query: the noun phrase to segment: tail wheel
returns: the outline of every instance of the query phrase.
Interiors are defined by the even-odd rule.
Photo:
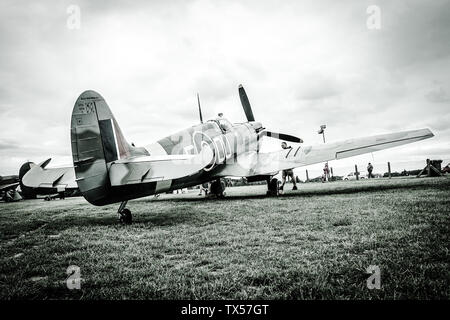
[[[132,215],[130,210],[126,208],[120,212],[120,221],[125,224],[131,224],[132,222]]]

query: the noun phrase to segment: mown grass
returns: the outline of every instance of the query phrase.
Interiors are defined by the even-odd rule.
[[[118,205],[93,207],[81,198],[50,201],[36,200],[0,204],[0,299],[450,299],[449,251],[450,245],[450,178],[436,178],[377,180],[369,181],[302,184],[298,191],[287,191],[279,198],[265,197],[265,186],[228,188],[226,200],[215,200],[198,197],[196,192],[182,195],[163,195],[158,199],[151,197],[128,202],[135,222],[131,225],[118,224],[116,213]],[[70,264],[81,267],[81,290],[69,290],[66,286],[66,269]],[[366,285],[368,265],[378,265],[381,270],[381,289],[369,290]]]

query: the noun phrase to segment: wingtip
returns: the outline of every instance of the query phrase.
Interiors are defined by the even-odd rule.
[[[428,128],[423,128],[425,129],[421,129],[423,130],[425,134],[424,135],[431,138],[432,137],[434,137],[434,133]]]

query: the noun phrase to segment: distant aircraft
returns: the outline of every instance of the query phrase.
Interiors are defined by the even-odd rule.
[[[15,175],[12,175],[8,176],[0,176],[0,199],[4,200],[5,202],[16,201],[22,199],[16,190],[16,189],[19,185],[19,176]]]
[[[125,207],[128,200],[197,185],[211,181],[211,192],[221,197],[226,187],[221,179],[229,176],[238,177],[245,177],[250,181],[266,180],[268,187],[268,194],[278,195],[278,182],[273,176],[282,170],[363,154],[422,140],[432,137],[433,133],[428,129],[415,130],[386,134],[312,146],[302,146],[271,152],[260,152],[261,138],[265,136],[295,143],[303,143],[302,139],[290,135],[268,131],[255,119],[245,89],[240,84],[239,95],[248,122],[232,124],[222,116],[204,123],[199,102],[200,123],[177,133],[166,137],[146,147],[136,147],[126,141],[118,124],[103,97],[95,91],[86,91],[81,94],[74,105],[71,121],[71,143],[76,184],[86,200],[92,204],[100,206],[120,202],[118,211],[121,222],[132,223],[131,211]],[[37,166],[32,167],[24,177],[23,183],[30,187],[38,187],[45,182],[51,186],[62,182],[57,179],[65,179],[65,175],[58,169],[45,168],[46,162]]]

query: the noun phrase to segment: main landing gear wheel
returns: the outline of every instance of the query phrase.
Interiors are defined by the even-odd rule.
[[[212,194],[214,194],[216,197],[221,198],[225,197],[225,192],[224,192],[226,187],[225,182],[219,179],[212,182],[211,183],[210,189]]]
[[[269,180],[267,180],[268,189],[267,194],[269,196],[277,196],[279,195],[279,191],[278,182],[279,182],[277,178],[273,178]]]
[[[121,204],[118,211],[119,215],[119,219],[121,223],[127,224],[131,224],[132,222],[132,215],[130,210],[126,208],[125,207],[127,203],[127,201],[125,201],[121,203]]]

